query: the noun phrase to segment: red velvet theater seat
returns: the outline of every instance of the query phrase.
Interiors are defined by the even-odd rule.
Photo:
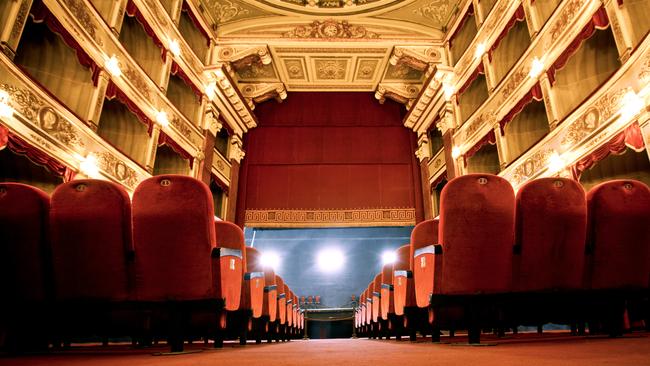
[[[589,269],[590,287],[595,290],[632,290],[647,289],[650,276],[650,191],[644,183],[632,180],[615,180],[595,186],[587,194],[588,208],[588,248],[591,253],[589,260]]]
[[[515,263],[513,275],[513,286],[516,291],[531,292],[558,290],[577,290],[582,288],[587,218],[587,207],[584,189],[576,180],[562,178],[543,178],[530,181],[521,187],[516,196],[516,232]]]
[[[293,315],[294,317],[293,308],[293,300],[294,302],[293,296],[294,298],[293,293],[287,285],[285,283],[285,291],[287,295],[286,306],[286,312],[287,326],[289,329],[293,327],[293,320],[294,322]]]
[[[242,305],[243,308],[251,310],[253,319],[261,317],[263,308],[263,302],[265,282],[265,276],[263,271],[263,267],[260,262],[261,255],[257,249],[250,247],[246,247],[246,272],[244,276],[244,301]]]
[[[515,200],[513,188],[508,181],[500,177],[487,174],[470,174],[452,179],[444,188],[441,195],[441,208],[439,228],[439,240],[442,244],[441,250],[436,252],[436,264],[434,270],[434,290],[432,298],[432,313],[430,318],[433,322],[433,335],[439,334],[438,330],[444,323],[451,324],[455,319],[445,319],[446,309],[460,305],[465,307],[465,319],[469,332],[469,343],[476,343],[480,342],[480,327],[485,326],[498,326],[497,319],[496,305],[501,297],[512,290],[512,263],[515,222]]]
[[[49,250],[48,221],[50,198],[45,192],[27,185],[15,183],[0,183],[0,290],[2,297],[0,304],[0,333],[6,332],[5,345],[12,349],[23,349],[32,348],[38,341],[38,347],[45,347],[46,343],[40,341],[46,339],[47,323],[51,318],[50,306],[51,294],[51,274],[49,268]]]
[[[410,252],[413,259],[413,276],[415,288],[415,295],[417,306],[421,308],[428,308],[430,301],[430,297],[433,292],[434,282],[434,256],[436,251],[439,247],[438,235],[439,219],[433,219],[424,221],[416,225],[411,234]]]
[[[107,181],[90,179],[72,181],[58,186],[52,194],[50,216],[52,260],[56,299],[59,304],[60,322],[58,328],[68,336],[79,334],[100,334],[106,336],[110,333],[129,334],[130,329],[128,318],[118,322],[118,307],[124,307],[125,303],[133,300],[133,248],[131,224],[131,203],[127,192],[119,185]]]
[[[277,317],[277,297],[278,295],[276,279],[277,277],[273,269],[269,267],[264,268],[265,282],[264,292],[263,307],[262,315],[268,318],[268,322],[274,322]]]
[[[394,306],[396,315],[404,315],[406,307],[414,307],[417,305],[415,299],[415,292],[411,267],[410,252],[410,245],[402,245],[396,252],[396,260],[393,266]]]
[[[165,308],[170,314],[167,328],[172,351],[182,351],[184,326],[183,321],[189,313],[203,312],[217,316],[223,307],[223,295],[221,289],[220,263],[216,244],[212,197],[209,188],[203,183],[190,177],[178,175],[161,175],[147,179],[140,183],[133,195],[133,235],[136,253],[136,289],[137,299],[148,306]],[[216,319],[214,324],[203,324],[207,327],[218,325]]]
[[[286,324],[286,294],[285,285],[283,280],[280,276],[276,275],[276,283],[278,295],[277,298],[277,319],[280,325]]]
[[[374,281],[369,284],[367,289],[366,292],[366,325],[372,325],[372,318],[373,314],[372,313],[373,303],[372,294],[374,291]]]
[[[389,316],[393,316],[395,312],[394,305],[393,294],[394,296],[393,279],[393,263],[383,265],[381,276],[381,318],[385,320],[389,320]]]
[[[216,220],[214,224],[215,228],[216,244],[219,250],[221,281],[220,285],[222,290],[222,294],[224,299],[225,309],[229,311],[235,311],[239,309],[240,305],[242,285],[244,274],[245,242],[243,231],[236,225],[229,222]]]

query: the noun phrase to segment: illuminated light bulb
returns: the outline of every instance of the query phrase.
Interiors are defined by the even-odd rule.
[[[554,152],[554,153],[550,155],[548,162],[548,171],[551,173],[555,173],[564,169],[565,167],[565,163],[563,158],[556,152]]]
[[[345,260],[343,253],[339,250],[335,248],[328,248],[320,251],[317,258],[317,262],[319,267],[321,271],[326,272],[334,272],[339,271],[343,267]]]
[[[4,117],[7,118],[12,116],[14,112],[14,110],[9,104],[11,98],[7,92],[3,90],[0,90],[0,117]]]
[[[169,125],[169,121],[167,113],[164,111],[158,111],[156,115],[156,122],[160,125],[164,127],[166,127]]]
[[[534,79],[540,76],[544,70],[544,62],[538,58],[536,57],[532,60],[531,67],[528,76]]]
[[[99,177],[99,169],[97,159],[94,154],[88,154],[80,163],[80,171],[89,178],[95,178]]]
[[[393,251],[384,251],[386,252],[382,253],[382,263],[383,265],[390,264],[394,263],[397,259],[396,253]]]
[[[452,149],[452,158],[455,159],[456,159],[461,156],[461,151],[459,147],[455,146]]]
[[[260,263],[263,267],[270,268],[277,270],[279,267],[280,263],[280,259],[277,253],[273,252],[263,252],[261,255],[260,259]]]
[[[115,77],[120,77],[122,74],[117,57],[113,55],[105,62],[105,67],[110,74]]]
[[[178,57],[180,55],[181,51],[180,46],[178,40],[174,39],[169,41],[169,51],[176,57]]]
[[[643,99],[637,95],[634,91],[630,90],[623,97],[621,103],[620,115],[625,121],[634,117],[645,107],[645,103]]]
[[[449,101],[453,95],[454,95],[455,91],[454,87],[451,84],[445,83],[443,85],[443,91],[445,99],[445,100]]]
[[[216,83],[214,82],[210,82],[205,88],[205,92],[207,97],[211,100],[213,100],[216,95]]]
[[[222,69],[218,68],[215,72],[216,77],[220,80],[226,77],[225,76],[225,75]]]
[[[484,43],[478,43],[476,47],[474,57],[477,58],[481,58],[485,52],[486,51],[486,47]]]

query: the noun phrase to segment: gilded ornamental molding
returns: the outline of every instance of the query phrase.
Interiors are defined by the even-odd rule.
[[[245,215],[245,225],[248,227],[256,227],[260,228],[267,227],[347,227],[351,226],[355,227],[374,226],[406,226],[415,225],[416,221],[416,214],[414,208],[393,208],[391,209],[361,209],[339,210],[246,210]]]

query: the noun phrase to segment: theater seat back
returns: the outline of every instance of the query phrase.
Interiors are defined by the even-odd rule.
[[[508,181],[498,176],[487,174],[470,174],[452,179],[443,189],[441,196],[440,229],[439,233],[443,248],[443,264],[441,284],[439,293],[464,295],[475,294],[504,293],[511,291],[512,269],[512,256],[514,240],[515,200],[513,188]]]
[[[286,317],[287,325],[290,327],[294,326],[293,325],[293,313],[292,309],[293,301],[293,294],[289,287],[288,287],[285,282],[285,291],[287,299],[286,300]]]
[[[516,290],[524,291],[575,290],[581,288],[585,254],[585,243],[587,219],[587,207],[584,189],[576,180],[563,178],[543,178],[530,181],[521,187],[516,196],[516,238],[517,252],[515,256],[513,285]]]
[[[395,312],[394,307],[393,293],[394,291],[392,280],[393,268],[393,264],[385,264],[382,269],[381,276],[381,315],[382,319],[387,320],[389,315]]]
[[[372,314],[372,318],[373,322],[377,322],[380,317],[381,319],[381,272],[375,276],[373,283],[373,288],[372,297],[373,301]]]
[[[47,280],[51,275],[49,269],[49,236],[48,228],[50,199],[48,195],[39,189],[24,184],[14,183],[0,183],[0,290],[3,295],[3,303],[0,307],[9,303],[20,304],[27,302],[40,302],[46,300],[48,294],[51,290]]]
[[[263,307],[263,315],[268,317],[270,322],[276,321],[277,311],[277,297],[278,293],[277,288],[276,277],[275,273],[273,269],[268,267],[264,268],[265,280],[264,294]]]
[[[368,325],[372,323],[372,313],[373,303],[372,294],[374,290],[374,281],[369,284],[367,289],[366,292],[366,324],[369,324]]]
[[[52,258],[56,298],[63,301],[75,300],[123,301],[130,298],[132,285],[132,262],[130,258],[133,253],[131,222],[131,203],[128,194],[121,186],[111,182],[100,180],[85,179],[68,182],[58,186],[52,195],[50,215]]]
[[[215,228],[216,244],[219,249],[219,256],[221,279],[221,288],[226,310],[231,311],[239,310],[240,305],[242,284],[244,273],[245,244],[243,231],[236,225],[230,222],[216,220],[214,224]]]
[[[245,283],[245,295],[247,300],[246,303],[252,311],[254,318],[258,318],[262,315],[265,280],[263,269],[260,260],[261,255],[257,249],[250,247],[246,247],[246,272],[244,277]]]
[[[590,258],[590,281],[592,289],[647,289],[650,276],[650,191],[644,183],[632,180],[614,180],[593,187],[587,195],[588,205],[588,245],[593,249]]]
[[[416,225],[411,234],[410,253],[410,257],[413,261],[412,267],[416,301],[418,307],[423,308],[429,307],[430,297],[433,292],[434,282],[434,257],[435,245],[439,244],[438,239],[438,232],[439,224],[438,219],[433,219],[424,221]]]
[[[367,309],[367,290],[364,290],[362,293],[359,301],[360,305],[360,325],[363,325],[362,326],[367,324],[367,319],[366,315]]]
[[[144,301],[183,301],[221,298],[219,264],[213,250],[216,246],[213,203],[210,190],[205,184],[191,177],[178,175],[160,175],[145,180],[138,185],[133,196],[133,233],[136,255],[136,289],[138,299]]]
[[[412,273],[410,255],[410,244],[400,246],[396,252],[396,260],[393,266],[394,267],[393,276],[394,298],[395,315],[404,315],[404,307],[410,307],[417,306],[415,298],[415,291]]]
[[[276,282],[278,295],[277,302],[277,317],[280,324],[286,324],[286,295],[287,297],[285,285],[283,280],[280,276],[276,275]]]

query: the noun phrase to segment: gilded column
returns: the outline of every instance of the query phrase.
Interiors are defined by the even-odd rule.
[[[171,73],[171,69],[173,60],[173,56],[169,50],[167,50],[164,62],[161,69],[160,73],[157,79],[153,79],[156,83],[163,92],[166,92],[168,85]]]
[[[151,135],[148,143],[146,163],[145,167],[147,171],[151,174],[153,174],[155,163],[156,156],[158,145],[158,141],[161,130],[161,126],[156,123],[154,123]]]
[[[242,148],[243,143],[240,137],[234,134],[231,138],[231,142],[229,152],[229,157],[231,164],[231,173],[228,200],[227,210],[225,218],[228,221],[234,222],[236,218],[237,201],[240,167],[241,161],[244,157],[245,153]]]
[[[494,76],[494,71],[492,63],[488,54],[488,52],[483,54],[482,61],[483,65],[488,88],[489,94],[493,93],[497,83]]]
[[[632,24],[627,13],[627,9],[620,5],[621,2],[617,0],[605,0],[603,3],[608,16],[619,54],[621,63],[624,63],[629,57],[631,52],[634,47],[634,37]]]
[[[172,0],[171,3],[170,17],[176,26],[178,26],[180,19],[182,8],[183,0]]]
[[[98,75],[97,84],[92,92],[92,96],[88,113],[87,117],[88,125],[95,131],[97,131],[99,124],[107,87],[110,80],[110,76],[105,70],[101,70]]]
[[[431,200],[428,165],[431,157],[429,141],[426,133],[421,133],[418,138],[418,148],[415,153],[415,154],[419,161],[422,193],[424,215],[424,219],[428,220],[433,218],[433,203]]]
[[[108,19],[107,20],[108,25],[115,36],[119,38],[119,34],[123,23],[125,13],[128,0],[115,0],[112,10]]]
[[[200,169],[197,178],[209,185],[211,178],[214,153],[213,153],[216,139],[216,135],[222,127],[222,125],[217,118],[218,112],[208,109],[205,113],[202,123],[204,127],[204,133],[203,151],[205,156],[203,161],[201,163]]]
[[[32,0],[10,0],[10,4],[6,15],[0,15],[0,21],[4,20],[4,24],[0,24],[0,47],[3,53],[13,59],[20,39],[26,23],[32,3]]]
[[[555,92],[551,86],[550,81],[546,72],[544,72],[539,76],[539,81],[543,96],[544,103],[550,130],[552,130],[556,127],[559,122],[559,119],[557,115],[557,111],[555,99],[556,97]]]
[[[539,20],[539,16],[537,12],[537,8],[532,4],[532,0],[523,0],[522,4],[524,11],[527,25],[531,39],[534,39],[543,25],[544,24],[540,24]]]
[[[500,170],[503,170],[508,165],[507,156],[507,144],[506,140],[502,134],[501,131],[500,123],[496,122],[493,126],[493,130],[495,137],[497,149],[500,165]]]
[[[474,6],[475,18],[476,24],[478,29],[483,22],[484,22],[485,18],[485,14],[484,14],[482,6],[480,6],[480,0],[472,0],[473,8]]]
[[[457,160],[453,156],[454,147],[453,140],[453,135],[455,123],[455,119],[451,110],[446,110],[439,121],[436,126],[441,132],[443,136],[443,147],[445,156],[445,160],[447,179],[450,180],[457,176],[459,176]]]

